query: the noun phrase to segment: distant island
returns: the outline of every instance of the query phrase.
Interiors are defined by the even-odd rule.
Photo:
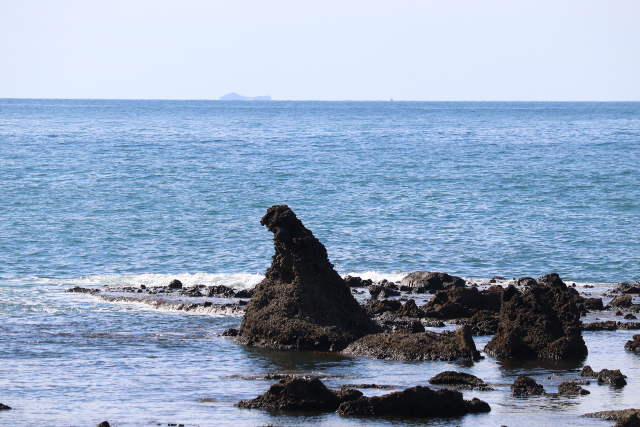
[[[249,97],[240,95],[236,93],[232,92],[233,93],[230,93],[220,97],[219,100],[230,101],[228,100],[239,101],[270,101],[271,97],[267,95],[268,96],[263,96]]]

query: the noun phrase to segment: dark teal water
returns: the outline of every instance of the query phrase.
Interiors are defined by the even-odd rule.
[[[236,410],[231,403],[263,392],[271,382],[222,379],[226,375],[282,370],[346,375],[344,382],[377,382],[407,386],[422,384],[452,363],[406,364],[241,348],[215,335],[241,321],[237,316],[200,316],[150,310],[144,306],[111,304],[63,292],[68,286],[125,283],[165,284],[174,276],[186,283],[223,283],[243,288],[258,283],[272,256],[271,236],[258,222],[269,205],[287,203],[326,246],[332,261],[341,274],[353,272],[373,277],[399,277],[413,270],[436,270],[474,278],[534,276],[557,271],[566,281],[605,283],[640,280],[640,103],[239,102],[55,100],[2,100],[0,105],[0,401],[19,409],[0,415],[0,424],[88,426],[109,418],[121,426],[176,422],[198,425],[326,424],[369,425],[372,420],[340,419],[333,415],[273,418],[260,412]],[[591,399],[513,401],[504,394],[517,373],[533,369],[544,379],[554,370],[548,366],[514,368],[490,358],[461,368],[502,386],[501,392],[468,392],[492,403],[492,414],[450,421],[450,425],[551,425],[595,407],[610,409],[634,404],[631,387],[616,392],[591,386]],[[591,366],[602,369],[609,357],[629,372],[637,372],[637,358],[622,351],[611,357],[609,348],[621,348],[630,333],[588,334]],[[386,420],[379,425],[404,425],[406,421]],[[570,420],[587,426],[598,421]],[[327,381],[337,387],[340,379]]]

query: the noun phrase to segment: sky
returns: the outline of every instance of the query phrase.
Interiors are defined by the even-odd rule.
[[[389,100],[464,101],[640,101],[640,0],[396,0],[392,1],[186,0],[119,0],[97,1],[47,0],[0,0],[0,98],[202,99],[216,99],[232,91],[248,96],[270,95],[274,100]]]

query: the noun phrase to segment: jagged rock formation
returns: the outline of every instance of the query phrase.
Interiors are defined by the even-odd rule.
[[[240,344],[287,349],[340,351],[352,342],[365,335],[380,332],[381,328],[373,322],[352,295],[349,288],[330,263],[324,246],[302,223],[287,205],[270,207],[260,222],[274,234],[275,252],[271,267],[267,269],[265,279],[256,286],[254,295],[247,305],[237,340]]]
[[[350,344],[342,353],[355,356],[363,356],[377,359],[398,360],[440,360],[475,359],[479,358],[479,353],[476,348],[471,333],[471,327],[463,326],[454,332],[448,331],[440,333],[431,332],[413,333],[406,333],[401,331],[371,335],[366,336]]]
[[[0,404],[0,410],[8,410],[12,409],[12,408],[8,406],[1,403]]]
[[[479,378],[473,375],[465,373],[461,373],[453,371],[444,371],[431,378],[429,381],[430,384],[439,385],[452,385],[459,389],[490,391],[494,389]]]
[[[540,395],[544,394],[544,388],[534,380],[532,378],[522,375],[520,375],[511,387],[511,395],[515,397],[524,397],[529,396]]]
[[[339,415],[393,416],[414,417],[449,417],[458,416],[470,413],[483,413],[490,412],[491,408],[486,402],[475,398],[470,401],[464,400],[461,392],[445,389],[434,391],[427,387],[417,386],[399,392],[395,392],[381,396],[367,397],[363,396],[355,400],[341,404],[338,410]]]
[[[640,352],[640,335],[634,335],[632,340],[628,341],[625,345],[625,349],[632,351],[639,352]]]
[[[576,305],[572,294],[556,273],[538,279],[539,286],[533,286],[522,292],[513,286],[504,291],[501,304],[498,329],[495,335],[485,348],[486,352],[495,356],[519,358],[536,358],[579,359],[585,357],[588,351],[581,333],[580,313]]]
[[[344,389],[337,392],[329,389],[317,378],[308,379],[302,378],[285,378],[270,387],[266,393],[254,399],[241,401],[234,405],[240,408],[259,408],[271,411],[310,411],[333,412],[337,410],[341,403],[361,397],[363,392],[352,389]]]
[[[467,284],[462,278],[455,276],[451,276],[446,273],[422,271],[416,271],[404,277],[401,282],[401,286],[405,286],[411,288],[413,291],[418,293],[428,291],[442,290],[454,287],[463,287]]]
[[[613,387],[619,388],[624,386],[628,383],[625,381],[626,376],[622,374],[620,370],[614,370],[604,369],[598,372],[594,371],[589,365],[586,365],[578,375],[584,377],[597,379],[599,385],[607,384]]]
[[[496,313],[499,312],[501,304],[501,296],[504,290],[500,285],[495,285],[490,288],[481,292],[476,287],[464,288],[451,288],[444,291],[438,291],[423,308],[425,315],[430,317],[446,319],[463,318],[467,318],[471,317],[481,310],[488,310]]]
[[[397,314],[399,316],[403,316],[415,318],[424,318],[426,313],[418,307],[413,299],[409,299],[404,305],[398,309]]]
[[[568,396],[587,395],[591,393],[574,382],[570,381],[563,381],[558,387],[558,395],[563,396]]]
[[[365,305],[365,309],[368,315],[372,317],[381,314],[389,312],[393,313],[397,311],[401,308],[402,304],[399,300],[390,300],[386,299],[380,300],[371,298],[373,299],[368,299]]]
[[[627,308],[631,306],[632,304],[632,299],[631,295],[621,295],[617,296],[609,303],[609,307],[618,308]]]
[[[611,291],[615,293],[636,294],[640,294],[640,282],[636,281],[635,281],[631,284],[624,282],[617,285],[617,286]]]

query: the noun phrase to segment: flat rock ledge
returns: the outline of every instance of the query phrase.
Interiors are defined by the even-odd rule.
[[[503,292],[497,332],[485,347],[485,352],[495,356],[513,358],[581,359],[587,356],[588,351],[581,333],[580,311],[575,302],[574,296],[556,273],[537,278],[538,285],[529,288],[523,292],[511,285]]]
[[[267,269],[264,280],[256,286],[254,294],[247,305],[236,342],[245,345],[286,349],[325,351],[340,351],[356,340],[366,335],[382,332],[381,328],[370,318],[353,296],[348,285],[334,269],[328,258],[326,248],[302,223],[287,205],[278,205],[270,207],[260,222],[274,234],[275,251],[271,267]]]
[[[352,389],[345,389],[338,391],[329,390],[318,378],[307,379],[303,378],[285,378],[270,387],[266,393],[254,399],[240,401],[234,406],[249,409],[258,408],[273,412],[335,412],[342,403],[350,400],[354,400],[362,396],[362,392]]]
[[[474,397],[471,401],[463,399],[462,393],[449,389],[433,390],[427,387],[417,386],[405,390],[380,396],[368,397],[362,396],[355,400],[342,403],[337,411],[339,415],[360,416],[391,416],[414,417],[448,417],[459,416],[471,413],[486,413],[491,411],[489,404]]]
[[[439,385],[447,385],[454,386],[458,389],[488,391],[495,390],[482,380],[474,375],[452,371],[444,371],[431,378],[429,381],[430,384]]]
[[[447,331],[440,333],[431,332],[413,333],[408,333],[401,331],[390,333],[383,333],[366,336],[350,344],[347,348],[343,350],[343,354],[380,359],[404,361],[416,361],[439,360],[450,361],[458,359],[472,359],[476,360],[480,358],[480,354],[477,350],[471,334],[471,327],[465,325],[455,331]]]
[[[626,409],[624,410],[619,410],[605,411],[590,413],[583,415],[583,417],[590,418],[601,418],[607,420],[613,420],[617,421],[614,427],[636,427],[640,426],[640,409]]]

